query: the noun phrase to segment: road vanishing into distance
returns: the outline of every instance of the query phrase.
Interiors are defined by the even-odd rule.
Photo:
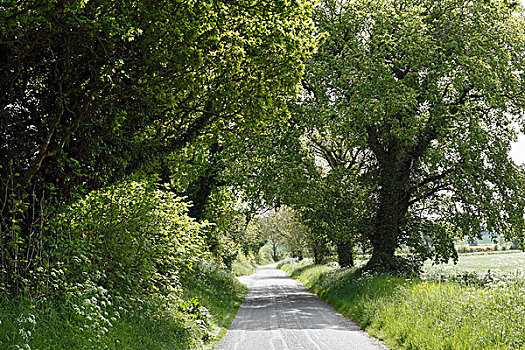
[[[254,275],[241,277],[240,281],[249,287],[249,293],[239,309],[236,317],[227,333],[216,346],[214,350],[383,350],[388,349],[383,344],[367,335],[358,326],[335,311],[316,296],[308,291],[304,285],[290,278],[284,271],[276,269],[276,264],[259,267]]]

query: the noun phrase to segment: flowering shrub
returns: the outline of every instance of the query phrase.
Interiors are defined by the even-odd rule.
[[[94,283],[105,288],[111,294],[118,296],[141,295],[152,292],[159,295],[167,295],[180,289],[179,279],[191,271],[193,265],[202,253],[202,248],[200,236],[201,226],[187,216],[187,205],[168,191],[156,188],[155,184],[144,182],[129,181],[106,189],[92,192],[85,198],[68,207],[58,216],[53,224],[56,235],[58,259],[68,267],[65,276],[65,280],[81,283],[91,278]]]
[[[55,314],[56,322],[68,338],[62,348],[102,349],[107,339],[111,338],[112,327],[123,318],[137,318],[137,310],[143,310],[141,317],[147,323],[169,324],[176,332],[180,330],[190,338],[197,336],[205,340],[209,339],[206,309],[195,299],[188,301],[183,300],[181,280],[192,273],[194,266],[204,255],[201,233],[204,225],[197,223],[187,215],[188,205],[170,191],[160,188],[155,181],[129,181],[100,190],[91,192],[84,198],[62,209],[47,225],[47,239],[43,243],[42,257],[36,259],[25,295],[36,312],[37,318],[25,310],[16,312],[13,319],[0,327],[16,328],[17,337],[3,338],[0,331],[0,347],[7,346],[28,350],[37,340],[40,324],[50,309]],[[166,335],[165,341],[170,341],[172,335]]]

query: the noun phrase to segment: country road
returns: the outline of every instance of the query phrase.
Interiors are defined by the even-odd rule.
[[[244,276],[240,280],[250,288],[249,292],[228,332],[216,346],[215,350],[353,350],[383,350],[387,348],[378,341],[370,337],[352,322],[346,319],[306,289],[304,285],[290,278],[284,271],[276,269],[275,264],[258,268],[256,273],[251,276]]]

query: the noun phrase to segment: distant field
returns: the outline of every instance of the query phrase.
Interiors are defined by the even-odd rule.
[[[448,273],[476,272],[484,275],[488,270],[497,274],[519,274],[525,272],[525,252],[519,252],[515,253],[495,254],[484,254],[460,255],[457,265],[451,263],[432,266],[429,262],[425,265],[424,269],[426,272],[439,273]]]

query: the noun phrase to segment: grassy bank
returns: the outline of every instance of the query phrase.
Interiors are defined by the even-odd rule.
[[[247,287],[243,285],[234,278],[232,273],[226,271],[218,268],[213,264],[208,264],[201,267],[199,273],[192,275],[192,279],[184,282],[184,294],[187,299],[197,297],[208,310],[210,317],[210,325],[209,329],[210,333],[211,341],[205,344],[205,348],[213,348],[213,346],[226,332],[235,317],[238,308],[244,299],[248,291]]]
[[[247,291],[231,274],[218,268],[212,264],[202,264],[189,279],[183,282],[183,293],[184,303],[154,300],[145,298],[134,306],[121,307],[114,302],[100,302],[101,297],[85,299],[78,307],[60,302],[29,297],[0,300],[0,349],[138,349],[189,349],[210,348],[227,329]],[[208,311],[210,317],[196,317],[195,309],[204,306]]]
[[[333,267],[314,265],[308,262],[284,264],[280,267],[294,278],[304,283],[313,291],[347,317],[353,320],[372,335],[381,339],[391,348],[416,350],[453,349],[471,350],[476,349],[525,349],[525,285],[524,281],[487,281],[471,279],[464,283],[403,278],[388,276],[364,276],[352,269],[338,269]]]
[[[259,251],[255,254],[251,253],[247,255],[240,251],[236,258],[233,262],[231,268],[233,273],[237,276],[248,275],[253,274],[256,270],[257,266],[267,265],[275,262],[272,257],[272,253],[271,248],[268,244],[259,249]]]

